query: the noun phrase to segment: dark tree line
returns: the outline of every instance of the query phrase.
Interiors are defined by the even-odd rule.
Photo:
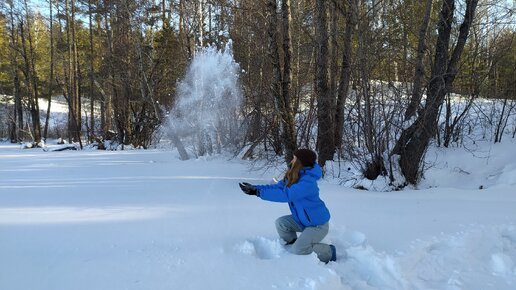
[[[262,158],[281,155],[288,163],[295,148],[308,146],[317,150],[320,164],[337,159],[354,160],[370,180],[386,174],[396,183],[395,171],[399,168],[406,183],[417,184],[424,171],[424,155],[431,141],[446,147],[459,143],[466,131],[475,125],[466,121],[478,98],[501,99],[498,113],[485,116],[493,126],[493,140],[499,143],[515,110],[515,50],[514,11],[505,1],[453,0],[329,0],[154,0],[46,0],[46,8],[28,0],[5,0],[0,5],[0,47],[4,52],[0,59],[0,94],[4,94],[6,127],[1,132],[13,142],[29,140],[37,144],[46,139],[61,137],[80,144],[95,143],[111,140],[121,144],[147,148],[158,141],[159,130],[175,101],[177,84],[199,48],[215,45],[222,49],[231,38],[234,57],[242,69],[240,80],[244,102],[238,122],[246,125],[246,139],[239,141],[241,148],[248,144],[246,155]],[[52,131],[49,127],[51,103],[64,98],[68,111],[67,127]],[[467,97],[465,105],[458,110],[453,109],[453,94]],[[47,107],[39,108],[40,100],[46,100]]]

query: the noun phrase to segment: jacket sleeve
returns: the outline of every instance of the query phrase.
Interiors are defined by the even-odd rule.
[[[281,193],[283,192],[283,188],[285,188],[285,180],[281,180],[275,184],[269,185],[257,185],[256,187],[259,192],[259,197],[264,200],[279,202],[288,202]]]
[[[289,187],[286,186],[284,180],[281,181],[276,184],[272,185],[257,186],[257,188],[260,192],[260,199],[276,202],[287,202],[299,200],[311,195],[318,189],[315,186],[315,182],[311,182],[305,178],[301,178],[298,182],[294,184]]]

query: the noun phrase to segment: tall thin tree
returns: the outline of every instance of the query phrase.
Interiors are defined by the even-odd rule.
[[[54,45],[53,22],[53,5],[52,0],[49,0],[49,23],[50,37],[49,35],[50,41],[50,62],[48,92],[48,99],[47,110],[44,128],[43,137],[46,141],[48,132],[50,117],[52,97],[53,92],[54,76]]]
[[[297,146],[296,138],[295,134],[294,113],[292,110],[291,98],[292,84],[292,68],[291,64],[292,60],[291,23],[292,21],[290,4],[290,0],[282,0],[282,22],[283,44],[283,68],[282,89],[281,102],[283,111],[282,115],[284,130],[284,139],[286,152],[285,153],[286,161],[289,162],[293,157],[293,153]]]
[[[25,26],[23,20],[20,24],[20,34],[22,43],[22,54],[24,61],[24,72],[28,94],[28,102],[31,115],[32,133],[33,140],[37,145],[41,140],[41,132],[39,108],[39,91],[38,80],[37,73],[35,69],[35,55],[33,42],[31,28],[32,19],[31,18],[27,0],[24,0],[25,16]],[[26,47],[28,42],[28,48]]]
[[[324,167],[326,160],[332,160],[335,150],[333,117],[335,110],[334,102],[329,90],[328,79],[328,55],[329,51],[328,46],[327,17],[327,1],[323,0],[316,0],[316,44],[317,48],[316,59],[316,83],[318,131],[317,129],[317,150],[319,154],[318,159],[320,165]]]
[[[342,59],[340,79],[337,94],[335,121],[335,145],[336,149],[341,149],[342,144],[344,125],[344,108],[349,90],[349,85],[351,78],[352,43],[352,40],[356,19],[358,0],[348,0],[344,1],[345,17],[345,26],[343,38],[344,38],[342,54]]]
[[[282,27],[286,35],[287,39],[284,38],[284,47],[288,56],[284,56],[284,60],[287,64],[287,71],[282,77],[280,54],[280,48],[278,38],[278,27],[277,0],[269,0],[267,3],[268,26],[267,31],[269,40],[268,45],[268,52],[272,67],[272,80],[270,86],[270,92],[274,100],[280,121],[281,136],[282,140],[280,146],[286,149],[287,153],[285,156],[286,163],[292,159],[292,155],[296,145],[294,134],[294,121],[289,99],[290,81],[291,74],[290,61],[291,49],[288,18]],[[288,17],[289,12],[288,3],[284,6],[285,12],[284,17]],[[283,80],[284,76],[289,79]]]

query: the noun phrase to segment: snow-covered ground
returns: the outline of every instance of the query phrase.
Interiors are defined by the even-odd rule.
[[[426,160],[432,164],[420,189],[395,192],[375,192],[351,189],[337,184],[334,179],[320,181],[321,194],[332,214],[329,234],[325,240],[338,246],[338,261],[325,264],[318,261],[315,255],[298,256],[288,253],[280,244],[274,226],[274,219],[288,213],[288,205],[267,202],[243,194],[238,187],[237,182],[268,183],[276,173],[249,172],[247,162],[221,157],[179,161],[176,151],[155,150],[113,151],[78,151],[46,152],[40,149],[21,150],[18,145],[0,144],[0,289],[10,290],[103,289],[261,289],[398,289],[402,290],[431,289],[516,289],[516,142],[508,140],[501,144],[478,144],[473,152],[462,149],[431,149]]]

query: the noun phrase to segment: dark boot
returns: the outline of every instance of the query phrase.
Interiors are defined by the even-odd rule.
[[[330,259],[330,261],[336,261],[336,249],[334,245],[329,245],[331,249],[332,253],[332,255]]]
[[[295,243],[297,239],[298,238],[294,238],[292,241],[288,242],[287,241],[285,245],[291,245]]]

